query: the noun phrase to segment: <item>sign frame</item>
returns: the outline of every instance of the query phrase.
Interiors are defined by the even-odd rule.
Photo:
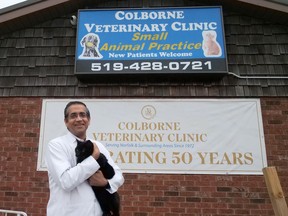
[[[218,75],[224,75],[228,73],[228,68],[224,28],[222,10],[222,6],[214,6],[210,7],[180,7],[158,8],[136,8],[96,9],[78,10],[76,47],[75,60],[75,75],[79,76],[96,75],[162,75]],[[154,19],[155,16],[168,18],[168,14],[174,12],[173,18],[165,19]],[[140,14],[149,14],[147,19],[136,17]],[[101,17],[105,16],[105,18],[98,22],[97,16]],[[209,13],[209,20],[204,12]],[[133,20],[129,17],[137,18],[139,20]],[[214,51],[208,47],[214,47]],[[197,20],[188,21],[195,19],[197,15]],[[136,32],[140,29],[143,32]],[[191,15],[194,11],[195,15]],[[190,37],[192,33],[192,40]]]

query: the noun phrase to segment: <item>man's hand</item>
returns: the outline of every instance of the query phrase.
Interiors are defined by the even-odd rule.
[[[103,187],[107,185],[108,184],[108,180],[104,177],[103,173],[99,170],[97,172],[92,175],[89,179],[89,184],[92,186],[98,186]]]
[[[100,153],[100,151],[97,145],[93,142],[93,146],[94,146],[92,155],[96,161],[99,157]]]

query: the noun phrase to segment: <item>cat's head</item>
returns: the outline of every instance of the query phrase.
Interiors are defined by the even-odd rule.
[[[81,162],[88,157],[93,153],[93,144],[90,140],[84,141],[86,142],[82,142],[78,140],[77,141],[77,145],[75,149],[75,153],[77,158],[77,163]]]

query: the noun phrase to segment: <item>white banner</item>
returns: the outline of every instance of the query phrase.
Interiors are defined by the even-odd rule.
[[[91,122],[88,132],[88,136],[103,143],[111,153],[113,159],[125,173],[154,173],[197,174],[262,174],[262,168],[267,166],[260,101],[255,99],[142,99],[79,99],[87,105],[91,113]],[[64,108],[71,99],[49,99],[43,101],[42,110],[38,160],[38,170],[46,170],[44,159],[45,147],[50,140],[66,133],[64,121]]]

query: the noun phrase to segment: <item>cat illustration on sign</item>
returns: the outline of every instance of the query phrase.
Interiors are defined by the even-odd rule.
[[[217,37],[217,33],[214,31],[203,31],[202,34],[203,38],[202,47],[204,54],[205,57],[218,57],[222,55],[222,51],[221,47],[217,41],[216,39]]]
[[[103,57],[100,53],[98,47],[99,49],[99,46],[100,40],[98,35],[93,33],[88,33],[81,39],[80,43],[83,48],[82,54],[78,57],[81,59],[100,59]]]

